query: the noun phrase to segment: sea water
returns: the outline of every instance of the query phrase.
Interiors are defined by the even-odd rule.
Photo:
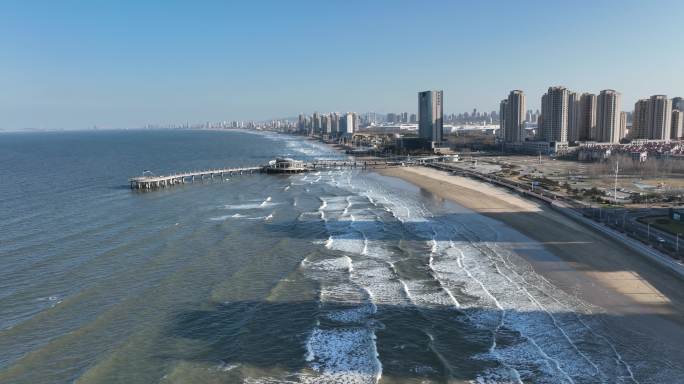
[[[158,174],[209,168],[261,165],[280,155],[306,160],[344,158],[343,154],[308,139],[271,133],[164,130],[1,134],[0,142],[0,383],[189,383],[423,383],[442,382],[631,383],[654,373],[636,367],[623,345],[607,336],[599,311],[543,279],[518,253],[521,248],[545,252],[542,246],[498,222],[438,198],[410,184],[370,172],[346,169],[330,169],[295,175],[233,175],[146,192],[128,189],[127,179],[147,171]]]

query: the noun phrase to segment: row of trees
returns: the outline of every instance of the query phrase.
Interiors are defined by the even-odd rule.
[[[650,156],[644,163],[637,160],[633,160],[631,156],[626,154],[620,154],[609,157],[606,161],[602,162],[592,163],[587,166],[587,176],[606,176],[615,174],[616,165],[619,161],[619,175],[628,176],[638,176],[644,178],[653,178],[673,176],[678,177],[684,176],[684,160],[670,157],[658,159]]]

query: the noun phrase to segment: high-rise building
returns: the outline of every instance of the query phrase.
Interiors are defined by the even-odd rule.
[[[574,142],[579,140],[579,130],[578,126],[579,118],[579,96],[576,92],[570,91],[568,93],[568,142]]]
[[[350,135],[355,132],[355,114],[351,112],[346,112],[342,117],[340,121],[340,133]]]
[[[547,93],[542,96],[542,124],[541,131],[543,140],[557,142],[568,142],[568,92],[567,88],[560,86],[555,86],[549,88]]]
[[[320,116],[318,112],[314,112],[312,118],[312,128],[314,133],[317,134],[321,132],[321,120]]]
[[[307,131],[306,130],[306,118],[304,114],[299,114],[298,119],[297,127],[298,131],[303,132]]]
[[[619,137],[624,139],[627,135],[627,129],[628,113],[624,111],[621,111],[620,114],[619,133]]]
[[[504,141],[511,143],[519,143],[524,141],[525,135],[524,117],[525,115],[525,96],[522,90],[514,90],[510,92],[505,104],[505,110],[502,116],[504,116]]]
[[[648,139],[649,137],[647,115],[648,115],[649,99],[640,99],[635,104],[633,116],[632,127],[630,134],[631,139]]]
[[[499,114],[500,118],[499,123],[498,137],[502,140],[506,141],[506,117],[508,114],[507,110],[508,108],[508,99],[503,99],[500,103],[500,109]]]
[[[331,127],[331,133],[336,134],[340,132],[340,118],[339,113],[335,112],[330,115]]]
[[[602,90],[598,96],[597,101],[597,120],[596,129],[597,135],[596,140],[600,142],[618,143],[621,138],[620,133],[620,110],[621,94],[613,90]]]
[[[365,122],[367,125],[371,125],[376,123],[377,121],[376,113],[374,112],[369,112],[365,114]]]
[[[677,109],[672,109],[671,126],[671,139],[681,139],[684,135],[684,111]]]
[[[417,121],[417,115],[414,113],[413,112],[410,116],[410,118],[409,122],[412,123],[416,123]]]
[[[578,140],[583,141],[587,141],[594,140],[596,127],[597,99],[596,95],[588,93],[584,93],[579,97],[578,128]]]
[[[648,137],[650,139],[670,139],[671,133],[672,101],[664,95],[652,95],[649,100],[647,117]]]
[[[329,116],[330,115],[325,114],[321,115],[321,132],[324,134],[330,134],[331,132],[331,126],[329,118]]]
[[[684,111],[684,98],[680,97],[676,97],[672,99],[672,108],[680,111]]]
[[[443,90],[432,90],[418,93],[418,104],[419,136],[433,144],[443,142]]]

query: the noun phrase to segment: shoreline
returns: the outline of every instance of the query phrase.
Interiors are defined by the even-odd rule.
[[[684,286],[679,277],[620,242],[596,230],[574,220],[540,202],[533,201],[489,184],[425,167],[375,169],[379,175],[401,179],[429,192],[439,198],[453,202],[469,210],[502,223],[539,244],[556,258],[541,257],[522,246],[515,250],[536,272],[567,293],[573,295],[621,320],[615,330],[617,337],[621,328],[649,338],[648,349],[659,347],[670,358],[684,364],[684,355],[680,352],[673,356],[673,351],[679,351],[684,339]]]
[[[503,223],[540,244],[552,254],[560,259],[560,265],[549,265],[521,252],[521,256],[540,274],[567,293],[580,296],[585,301],[617,315],[649,313],[674,319],[680,326],[684,343],[684,283],[671,271],[633,250],[629,246],[569,217],[538,201],[518,195],[506,189],[465,177],[452,175],[435,169],[423,167],[391,167],[370,170],[383,176],[397,178],[426,190],[432,194],[480,214]],[[323,144],[343,155],[347,155],[340,145]],[[601,254],[604,258],[593,257]]]

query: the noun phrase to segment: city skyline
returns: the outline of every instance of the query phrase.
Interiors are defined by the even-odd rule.
[[[501,93],[511,89],[525,90],[530,108],[539,109],[538,100],[550,84],[597,93],[602,89],[615,89],[622,94],[621,110],[629,110],[637,99],[654,94],[681,95],[684,85],[680,64],[684,59],[677,35],[684,3],[675,1],[652,3],[633,1],[608,1],[563,9],[558,5],[529,1],[521,4],[433,2],[429,8],[418,2],[404,2],[400,8],[393,2],[352,3],[316,2],[242,4],[210,2],[195,6],[188,3],[142,4],[133,1],[113,4],[74,2],[69,8],[49,2],[4,2],[0,14],[0,45],[3,65],[0,69],[0,129],[43,128],[47,129],[120,128],[139,127],[153,122],[214,121],[226,119],[253,120],[290,116],[304,110],[415,111],[414,92],[423,89],[443,89],[448,96],[445,111],[476,109],[487,111],[497,110]],[[599,36],[606,24],[611,27],[610,45]],[[507,27],[506,20],[523,20],[513,29]],[[635,44],[643,51],[637,56],[632,52]],[[643,28],[631,28],[637,18]],[[498,65],[506,57],[506,67]],[[562,12],[563,23],[556,22]]]

